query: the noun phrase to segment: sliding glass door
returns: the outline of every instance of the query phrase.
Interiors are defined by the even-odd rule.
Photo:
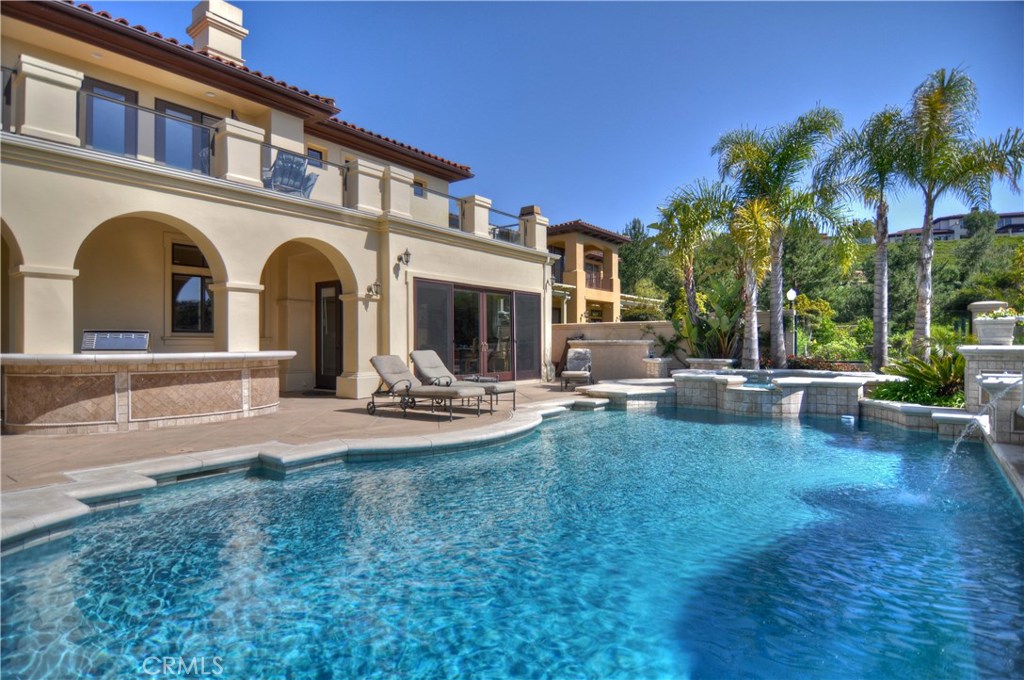
[[[540,295],[470,288],[447,283],[416,279],[415,288],[415,316],[414,341],[415,349],[434,349],[453,373],[459,376],[485,375],[504,380],[539,377],[541,360]]]

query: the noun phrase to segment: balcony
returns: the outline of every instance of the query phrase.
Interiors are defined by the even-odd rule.
[[[477,195],[457,197],[430,190],[407,169],[357,155],[342,165],[305,154],[305,139],[292,139],[276,130],[277,138],[289,140],[278,146],[267,143],[271,131],[233,118],[219,119],[159,98],[152,109],[137,104],[139,93],[83,76],[81,72],[22,53],[15,68],[3,66],[3,133],[83,148],[96,153],[130,159],[269,192],[303,202],[345,209],[459,231],[497,242],[546,250],[544,239],[546,220],[535,207],[527,207],[520,216],[492,208],[488,199]]]
[[[587,288],[596,290],[613,291],[613,279],[609,277],[603,277],[599,275],[595,275],[588,272],[586,276],[585,284]]]
[[[83,147],[97,151],[156,163],[204,175],[210,175],[215,127],[184,119],[172,112],[160,112],[91,92],[80,90],[79,95],[79,108],[80,116],[77,131]]]

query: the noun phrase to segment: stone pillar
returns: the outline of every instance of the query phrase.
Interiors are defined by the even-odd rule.
[[[251,352],[260,351],[260,328],[259,324],[260,304],[260,294],[263,290],[263,285],[248,283],[225,282],[210,284],[210,290],[214,296],[214,313],[215,345],[219,351],[242,352]]]
[[[463,232],[472,233],[485,238],[490,238],[489,211],[492,203],[490,199],[477,195],[471,195],[461,199],[464,217],[462,228]]]
[[[70,69],[27,55],[22,54],[16,66],[17,74],[14,84],[15,92],[14,99],[18,107],[15,115],[16,133],[77,146],[82,143],[78,135],[78,94],[82,86],[83,76],[81,72]]]
[[[362,398],[370,396],[380,382],[379,377],[368,360],[379,352],[377,344],[377,324],[380,298],[364,292],[342,294],[340,298],[343,305],[343,325],[345,332],[343,351],[343,373],[338,377],[336,385],[336,396],[344,398]]]
[[[520,225],[524,232],[523,237],[523,245],[547,253],[547,229],[550,220],[541,214],[540,207],[535,205],[521,207],[520,214]]]
[[[77,348],[74,336],[74,281],[79,273],[77,269],[32,265],[19,265],[10,274],[10,302],[13,311],[11,341],[13,352],[28,354],[73,354]]]
[[[261,128],[231,119],[223,119],[216,124],[214,141],[215,147],[213,172],[216,177],[252,186],[262,187],[262,161],[261,144],[265,134]]]
[[[385,167],[362,159],[354,159],[347,164],[348,168],[347,175],[348,198],[345,206],[379,215],[382,211],[382,182]]]
[[[386,215],[407,218],[411,218],[411,207],[412,189],[414,177],[412,173],[402,168],[394,166],[387,166],[384,171],[384,198],[383,207]]]

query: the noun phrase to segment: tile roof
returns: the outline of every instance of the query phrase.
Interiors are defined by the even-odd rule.
[[[104,19],[165,42],[165,43],[235,68],[242,72],[305,96],[331,106],[335,106],[335,99],[311,93],[307,90],[301,89],[284,81],[251,69],[245,66],[222,59],[206,52],[195,51],[191,44],[181,42],[173,37],[166,37],[155,31],[150,31],[144,26],[139,24],[133,25],[126,19],[122,17],[115,18],[104,10],[96,11],[87,3],[76,4],[73,0],[59,0],[61,3]]]
[[[607,230],[578,219],[550,226],[547,232],[549,236],[554,235],[568,233],[580,233],[612,243],[623,244],[631,242],[631,239],[621,234]]]
[[[371,131],[346,121],[336,118],[332,118],[325,121],[326,123],[340,126],[352,131],[401,148],[402,149],[424,156],[428,158],[460,170],[467,174],[471,174],[471,170],[470,166],[459,164],[439,156],[422,150],[389,137]]]
[[[180,49],[232,68],[247,75],[307,97],[337,110],[335,99],[315,94],[243,65],[229,61],[203,51],[196,51],[192,45],[172,37],[166,37],[156,31],[149,31],[145,26],[138,24],[132,25],[130,21],[122,17],[115,17],[103,10],[96,11],[87,3],[76,4],[75,0],[57,0],[58,3],[103,19],[160,41],[169,46]],[[453,168],[459,177],[472,177],[471,167],[444,158],[337,118],[329,118],[325,122],[331,124],[341,126],[371,141],[379,142],[405,152],[425,157],[430,160]]]

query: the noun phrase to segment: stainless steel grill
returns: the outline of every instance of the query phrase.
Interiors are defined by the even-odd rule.
[[[149,331],[131,330],[84,330],[82,339],[81,352],[149,352]]]

